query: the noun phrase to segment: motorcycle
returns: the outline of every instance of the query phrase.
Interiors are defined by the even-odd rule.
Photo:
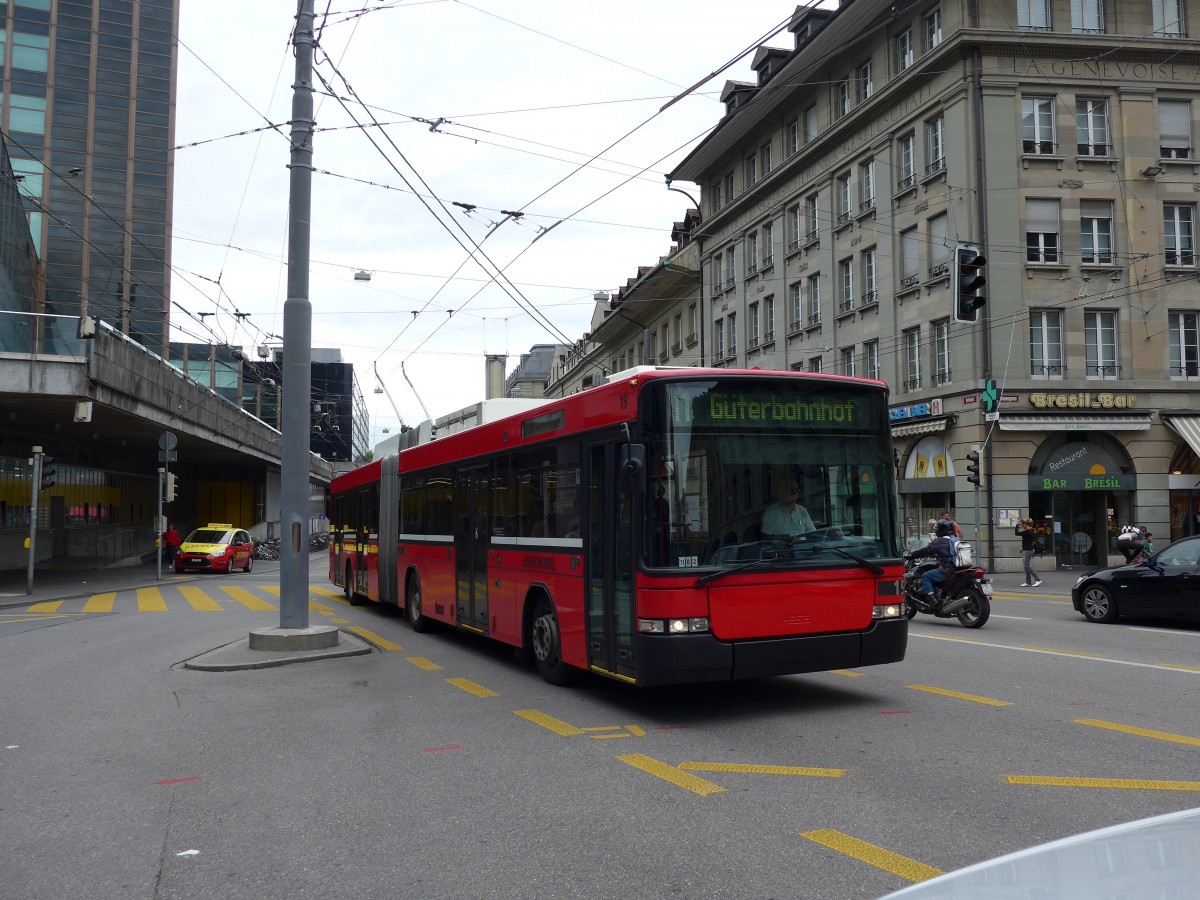
[[[959,565],[945,581],[936,586],[933,596],[924,594],[921,576],[924,572],[939,565],[934,558],[922,558],[915,560],[906,560],[904,583],[907,617],[912,620],[918,612],[944,618],[957,617],[961,624],[968,628],[981,628],[990,616],[990,598],[992,594],[992,584],[983,568],[975,565]]]

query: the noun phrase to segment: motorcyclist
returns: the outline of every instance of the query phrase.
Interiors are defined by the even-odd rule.
[[[957,569],[957,549],[958,539],[954,533],[954,523],[944,519],[937,522],[935,528],[935,539],[926,547],[909,552],[905,557],[910,560],[931,556],[937,557],[939,565],[924,572],[921,577],[925,593],[929,597],[933,597],[935,585],[943,583]]]

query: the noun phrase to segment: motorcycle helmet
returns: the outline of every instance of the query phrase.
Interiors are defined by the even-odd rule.
[[[944,537],[953,534],[954,530],[954,526],[950,521],[944,520],[939,520],[935,527],[935,531],[936,537]]]

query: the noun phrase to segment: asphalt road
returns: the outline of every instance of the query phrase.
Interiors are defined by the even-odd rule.
[[[161,602],[134,591],[116,591],[107,613],[77,597],[51,610],[0,610],[0,775],[0,896],[19,898],[578,898],[875,898],[928,876],[1069,834],[1200,804],[1200,629],[1145,622],[1100,627],[1083,621],[1064,596],[999,594],[988,626],[969,632],[952,620],[915,619],[906,661],[893,666],[720,685],[641,690],[598,679],[573,689],[554,688],[518,665],[510,651],[463,633],[416,634],[388,610],[349,607],[326,593],[323,561],[313,560],[314,623],[333,621],[389,648],[364,656],[229,673],[187,671],[179,663],[278,621],[278,567],[158,589]]]

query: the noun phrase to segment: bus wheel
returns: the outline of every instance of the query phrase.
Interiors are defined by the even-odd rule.
[[[414,574],[407,585],[405,611],[409,623],[416,633],[426,633],[432,630],[434,623],[423,615],[422,604],[422,596],[419,577]]]
[[[354,589],[354,571],[351,563],[347,562],[345,568],[343,586],[343,592],[346,600],[350,605],[355,606],[363,605],[363,601],[356,593]]]
[[[578,680],[579,672],[565,663],[562,658],[562,649],[560,632],[554,607],[546,596],[541,596],[536,602],[530,628],[530,642],[536,667],[546,682],[561,686],[566,686]]]

